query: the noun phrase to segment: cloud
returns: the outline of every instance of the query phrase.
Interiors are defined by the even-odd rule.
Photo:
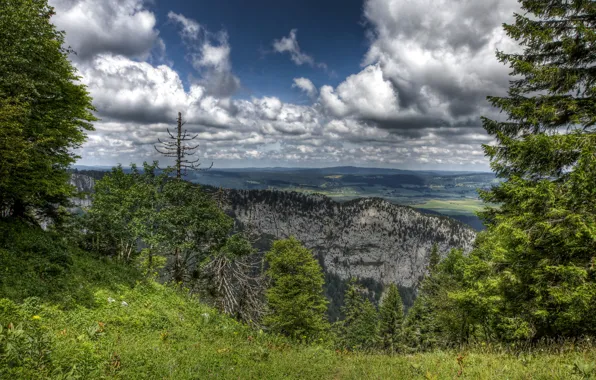
[[[306,78],[294,78],[294,82],[292,86],[293,88],[295,87],[306,93],[310,98],[314,98],[317,96],[318,92],[312,81]]]
[[[350,76],[335,89],[330,86],[322,86],[320,94],[320,99],[323,106],[333,117],[342,118],[349,116],[354,116],[360,119],[374,119],[383,120],[396,115],[399,110],[397,94],[395,93],[391,83],[383,78],[383,74],[379,65],[370,65],[359,73]]]
[[[288,37],[283,37],[278,40],[274,40],[273,44],[273,48],[275,52],[280,53],[289,53],[292,61],[297,65],[309,64],[312,67],[316,66],[327,70],[327,64],[320,62],[316,62],[313,57],[301,51],[300,47],[297,40],[297,29],[292,29],[290,32]]]
[[[516,47],[505,35],[501,25],[504,21],[510,20],[518,5],[516,0],[422,0],[415,3],[402,0],[365,0],[364,15],[369,25],[372,38],[369,50],[363,61],[363,65],[378,63],[386,79],[390,81],[398,93],[401,107],[414,109],[425,115],[438,106],[447,112],[446,118],[451,121],[461,117],[476,115],[487,105],[485,98],[487,94],[502,95],[508,86],[507,68],[495,59],[495,49],[511,50]]]
[[[228,97],[232,95],[240,88],[241,84],[239,78],[232,73],[232,66],[230,57],[231,51],[228,34],[224,31],[217,33],[213,33],[201,27],[199,23],[182,15],[170,11],[168,14],[168,19],[174,22],[180,27],[180,34],[185,42],[189,52],[188,57],[193,66],[199,73],[201,77],[195,81],[204,87],[209,94],[220,97]]]
[[[186,109],[193,103],[202,98],[204,94],[204,89],[198,86],[192,86],[189,92],[185,91],[181,80],[176,72],[166,65],[154,66],[146,62],[136,62],[125,57],[108,54],[102,54],[95,57],[91,64],[80,67],[83,80],[92,95],[94,104],[103,118],[128,122],[149,123],[167,122],[174,120],[177,110]]]
[[[90,60],[97,54],[107,52],[144,60],[149,56],[157,42],[163,48],[163,42],[159,38],[159,33],[155,27],[156,23],[155,15],[145,8],[142,0],[49,0],[50,5],[55,6],[56,14],[52,17],[52,21],[60,30],[66,30],[66,44],[72,47],[80,60]]]
[[[168,14],[168,18],[171,22],[178,23],[182,27],[180,32],[182,37],[188,39],[198,39],[200,31],[201,31],[201,27],[199,23],[180,14],[177,14],[171,11]]]
[[[361,63],[361,69],[334,86],[324,85],[318,89],[309,78],[296,77],[291,85],[312,98],[312,105],[301,105],[284,102],[276,94],[239,100],[232,96],[240,86],[240,79],[233,74],[231,41],[225,31],[211,32],[194,19],[172,12],[168,14],[169,28],[173,24],[184,42],[187,58],[197,73],[185,84],[172,65],[158,64],[168,59],[163,42],[155,25],[155,15],[139,0],[97,2],[85,0],[52,0],[57,6],[56,24],[66,31],[69,43],[85,48],[75,62],[94,99],[100,120],[82,151],[85,162],[97,164],[161,159],[151,146],[172,126],[178,110],[183,113],[188,130],[199,134],[202,159],[231,166],[268,165],[318,166],[344,164],[413,167],[486,168],[486,161],[479,144],[492,142],[480,126],[479,116],[497,114],[485,101],[486,95],[504,93],[508,84],[507,69],[494,58],[495,48],[511,51],[516,47],[505,36],[500,26],[517,7],[515,0],[484,0],[472,1],[422,0],[417,4],[404,0],[366,0],[363,9],[370,46]],[[296,65],[323,66],[310,55],[300,50],[295,29],[287,36],[273,42],[274,51],[288,55]],[[76,18],[77,14],[86,15],[83,23]],[[163,61],[153,59],[161,54]]]

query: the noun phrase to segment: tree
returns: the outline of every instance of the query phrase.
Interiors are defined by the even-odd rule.
[[[373,350],[377,348],[380,340],[379,331],[379,316],[375,307],[369,299],[365,296],[363,288],[359,285],[355,279],[351,279],[349,285],[344,296],[344,304],[342,311],[345,316],[343,320],[338,322],[339,338],[340,345],[344,348],[351,350]]]
[[[434,243],[432,247],[431,253],[430,254],[428,270],[431,272],[436,268],[440,261],[440,256],[437,243]]]
[[[251,324],[259,324],[265,310],[263,277],[259,265],[261,261],[255,259],[256,250],[252,246],[250,241],[240,234],[235,234],[227,239],[225,244],[208,258],[202,265],[201,270],[203,279],[201,289],[206,299],[211,299],[213,304],[225,313]]]
[[[68,183],[67,167],[78,158],[72,151],[83,144],[86,136],[85,131],[92,130],[91,122],[95,120],[91,99],[84,85],[80,84],[76,71],[68,59],[69,49],[64,48],[64,35],[49,22],[54,10],[43,0],[10,0],[0,3],[0,74],[0,145],[0,207],[3,216],[30,217],[40,215],[55,218],[59,215],[60,206],[65,206],[74,189]]]
[[[386,350],[391,353],[398,351],[402,342],[402,327],[404,316],[402,300],[398,288],[395,284],[391,284],[386,296],[382,301],[379,309],[380,321],[380,334],[385,351]]]
[[[233,220],[222,212],[212,198],[198,186],[188,182],[173,180],[165,173],[157,174],[157,161],[150,165],[145,163],[142,172],[133,164],[128,174],[119,166],[96,183],[93,202],[88,214],[87,234],[92,240],[92,247],[102,253],[115,254],[128,261],[143,245],[148,246],[149,255],[158,254],[169,258],[166,268],[176,283],[189,281],[195,277],[199,264],[215,249],[219,249],[224,243],[233,226]]]
[[[485,317],[489,314],[486,308],[486,299],[472,287],[476,280],[476,273],[480,272],[480,268],[486,268],[485,263],[466,256],[463,251],[453,249],[423,280],[413,307],[409,310],[404,323],[404,340],[407,346],[416,350],[428,350],[438,348],[446,348],[468,343],[471,338],[486,339],[486,321]]]
[[[185,176],[188,170],[199,170],[199,158],[192,160],[186,158],[193,155],[197,152],[199,145],[185,145],[186,142],[195,140],[199,135],[190,136],[186,130],[182,131],[182,126],[186,123],[182,119],[182,115],[179,111],[177,121],[177,129],[175,137],[168,128],[167,130],[170,141],[163,141],[158,138],[161,147],[154,146],[155,150],[166,157],[175,158],[175,164],[174,168],[176,173],[176,178],[180,180],[184,174]],[[211,168],[213,164],[211,166],[207,169]]]
[[[596,175],[596,69],[596,2],[583,0],[522,0],[521,4],[526,14],[515,14],[515,23],[503,26],[508,35],[519,42],[524,49],[521,53],[497,52],[498,58],[512,68],[512,78],[507,97],[488,97],[490,103],[509,115],[507,120],[483,119],[484,129],[497,140],[495,145],[485,145],[484,149],[493,169],[505,181],[480,195],[483,200],[500,206],[488,208],[482,215],[488,226],[487,234],[480,240],[474,256],[489,263],[492,270],[478,287],[491,298],[495,309],[493,328],[499,336],[509,339],[538,339],[542,337],[582,335],[596,333],[596,255]]]
[[[96,182],[92,205],[89,210],[87,217],[88,236],[92,239],[92,250],[115,256],[128,261],[137,250],[139,241],[149,246],[151,256],[165,238],[159,219],[159,211],[162,207],[163,200],[160,193],[167,181],[167,176],[154,174],[158,164],[149,165],[145,163],[142,172],[133,163],[129,174],[120,166],[113,168],[111,172]]]
[[[285,240],[278,240],[274,242],[270,251],[266,253],[265,260],[269,267],[266,273],[271,283],[266,292],[266,296],[270,313],[264,319],[264,324],[274,331],[297,339],[309,341],[322,337],[330,327],[326,318],[327,302],[323,291],[324,279],[322,269],[309,250],[302,246],[300,242],[293,237]]]
[[[163,207],[160,211],[160,221],[165,237],[161,248],[172,258],[171,265],[167,267],[172,274],[175,282],[180,283],[196,279],[198,275],[199,266],[210,253],[224,244],[233,227],[233,219],[225,214],[217,205],[210,195],[203,191],[199,186],[186,181],[170,180],[162,189]]]

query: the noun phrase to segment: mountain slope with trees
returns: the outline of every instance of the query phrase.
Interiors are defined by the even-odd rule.
[[[396,283],[404,287],[414,288],[424,276],[433,244],[437,244],[444,256],[452,247],[470,251],[476,234],[472,229],[450,218],[425,214],[408,207],[396,205],[384,200],[375,198],[359,199],[343,203],[335,202],[324,196],[305,195],[300,193],[260,190],[228,190],[227,197],[231,213],[238,221],[258,232],[280,238],[294,236],[319,257],[326,271],[346,280],[355,277],[362,279],[371,279],[382,284]]]

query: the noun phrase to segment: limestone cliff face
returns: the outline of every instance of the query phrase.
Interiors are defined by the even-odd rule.
[[[95,184],[95,179],[89,176],[77,173],[71,173],[70,184],[76,187],[78,193],[79,193],[77,197],[71,199],[71,201],[75,207],[88,207],[92,204],[89,196],[93,191]]]
[[[314,252],[324,264],[325,270],[345,280],[351,277],[368,278],[384,284],[395,283],[408,288],[416,287],[427,266],[432,245],[436,242],[444,256],[451,248],[471,249],[475,234],[473,230],[461,223],[445,217],[424,214],[408,207],[396,205],[378,198],[366,198],[339,204],[326,197],[265,190],[230,190],[228,194],[230,213],[243,225],[253,225],[256,230],[281,238],[293,235]]]
[[[385,284],[395,283],[405,288],[416,288],[425,271],[433,243],[437,243],[443,256],[452,248],[471,249],[475,236],[474,230],[459,222],[447,217],[425,214],[408,207],[396,205],[378,198],[367,198],[341,203],[336,202],[327,197],[290,192],[263,190],[227,190],[228,211],[240,225],[252,225],[255,231],[279,238],[284,238],[293,235],[314,252],[324,266],[325,272],[344,280],[354,277],[372,280],[376,283]],[[85,194],[93,191],[95,180],[89,176],[73,173],[71,181],[83,195],[78,199],[72,200],[79,206],[89,206],[90,200]]]

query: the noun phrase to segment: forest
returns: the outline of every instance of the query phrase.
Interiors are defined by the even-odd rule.
[[[185,173],[198,169],[193,138],[181,130],[182,116],[178,120],[178,129],[156,147],[158,152],[174,159],[174,166],[163,168],[156,161],[126,170],[119,166],[97,179],[84,212],[72,212],[75,190],[69,181],[78,150],[92,131],[96,119],[93,101],[68,57],[72,52],[64,43],[65,35],[50,22],[54,9],[44,0],[0,0],[0,301],[0,379],[87,379],[306,378],[310,379],[411,378],[540,378],[583,379],[596,377],[596,156],[596,2],[584,0],[520,0],[524,12],[503,28],[521,46],[518,52],[497,52],[498,59],[511,68],[510,88],[506,97],[488,96],[489,102],[508,118],[482,118],[483,127],[496,143],[482,146],[499,181],[479,193],[486,206],[479,214],[487,229],[477,234],[470,251],[456,248],[441,253],[438,242],[429,241],[428,260],[411,306],[406,310],[398,284],[389,284],[372,295],[365,280],[355,277],[344,283],[326,274],[313,252],[294,236],[273,241],[264,253],[259,249],[259,232],[248,226],[240,228],[224,210],[229,199],[223,190],[208,190],[185,179]],[[327,202],[263,191],[256,194],[315,213]],[[343,304],[330,315],[325,280]],[[413,230],[429,239],[434,235],[418,225]],[[352,200],[346,207],[362,204]]]

